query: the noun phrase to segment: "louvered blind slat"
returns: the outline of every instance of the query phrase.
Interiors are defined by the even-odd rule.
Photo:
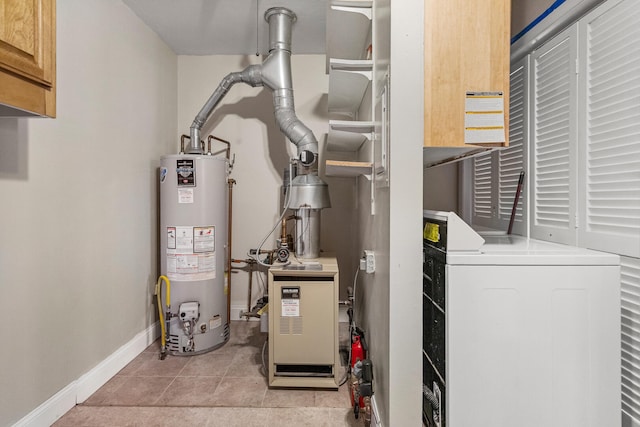
[[[638,378],[633,376],[629,374],[629,371],[622,369],[623,373],[622,382],[623,388],[629,396],[638,396],[640,391],[640,387],[639,383]],[[630,399],[629,403],[633,404],[637,404],[636,399]]]
[[[640,3],[636,0],[608,1],[581,20],[580,79],[580,130],[583,134],[579,167],[583,183],[580,190],[582,224],[579,229],[580,245],[621,254],[621,389],[623,425],[640,425],[640,24]]]
[[[525,96],[527,84],[526,68],[522,65],[511,71],[510,82],[509,141],[509,147],[500,151],[498,155],[498,197],[499,219],[509,222],[516,193],[520,173],[524,168],[524,156],[525,136],[524,132],[525,126]],[[516,207],[515,218],[515,223],[522,223],[524,219],[523,206],[523,193],[520,198]]]
[[[640,358],[638,357],[639,353],[638,349],[630,345],[625,341],[624,336],[621,344],[621,348],[622,360],[625,366],[640,366]],[[634,370],[637,376],[638,370]]]
[[[534,224],[541,226],[568,229],[570,225],[571,192],[570,183],[570,137],[571,125],[570,120],[571,86],[570,40],[566,38],[547,51],[535,58],[534,87],[534,113],[533,180]]]
[[[622,256],[621,261],[622,329],[622,401],[623,411],[636,420],[640,420],[640,258],[634,258]]]
[[[626,0],[586,24],[586,72],[584,83],[586,95],[586,169],[585,208],[585,241],[588,246],[598,249],[611,250],[614,245],[618,252],[632,256],[640,256],[640,25],[640,1]]]
[[[481,218],[492,218],[492,158],[491,153],[484,153],[473,158],[473,180],[474,184],[473,195],[473,208],[474,216]]]

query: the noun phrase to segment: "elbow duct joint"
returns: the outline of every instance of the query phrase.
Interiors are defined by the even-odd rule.
[[[254,87],[265,86],[273,91],[275,114],[275,118],[281,130],[297,147],[298,155],[305,166],[310,166],[306,162],[315,160],[318,152],[318,143],[312,131],[297,118],[294,105],[290,63],[291,47],[291,32],[292,26],[296,19],[296,15],[291,11],[285,8],[278,7],[267,10],[265,14],[265,20],[269,23],[270,43],[269,55],[261,65],[252,65],[240,72],[234,72],[229,74],[223,79],[195,118],[190,129],[190,144],[188,152],[198,154],[202,152],[200,131],[210,116],[214,109],[235,83],[242,82]],[[313,155],[302,154],[306,151]]]

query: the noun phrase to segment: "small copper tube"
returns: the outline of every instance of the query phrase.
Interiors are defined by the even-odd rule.
[[[287,219],[285,218],[282,219],[281,232],[281,242],[286,242],[286,227]]]
[[[226,156],[227,160],[230,160],[230,147],[231,143],[228,141],[209,134],[208,139],[209,147],[209,151],[210,153],[211,141],[212,139],[223,143],[227,145],[226,152]]]
[[[287,238],[287,223],[289,220],[296,219],[296,215],[290,215],[289,217],[283,218],[281,226],[281,244],[286,245],[288,241]]]
[[[190,136],[185,134],[183,134],[182,136],[181,134],[180,145],[180,153],[184,153],[185,141],[185,139],[190,139]]]
[[[233,179],[229,177],[228,182],[228,241],[227,243],[228,247],[227,270],[227,325],[230,321],[231,282],[232,272],[232,268],[231,264],[233,260],[232,259],[232,214],[233,210],[232,208],[233,196],[232,198],[233,190],[233,185],[237,182]]]
[[[253,269],[254,263],[249,263],[249,274],[248,287],[247,308],[247,312],[248,314],[251,310],[252,294],[252,285]],[[245,320],[249,320],[248,316]]]

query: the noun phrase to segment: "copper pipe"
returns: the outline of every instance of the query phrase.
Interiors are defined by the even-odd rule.
[[[286,230],[288,220],[296,219],[296,215],[290,215],[289,217],[283,218],[281,228],[281,240],[280,240],[282,245],[288,245]]]
[[[249,275],[248,290],[247,309],[246,311],[248,314],[251,310],[252,287],[253,267],[255,263],[256,262],[251,262],[253,263],[249,263]],[[249,320],[248,316],[245,320]]]
[[[254,259],[249,258],[247,259],[232,259],[231,261],[234,263],[245,263],[248,267],[249,279],[248,286],[247,309],[244,313],[241,313],[241,316],[245,316],[247,321],[251,317],[257,317],[251,313],[252,281],[254,265],[257,263]]]
[[[185,134],[183,134],[182,136],[181,134],[180,145],[180,153],[184,153],[184,143],[185,139],[190,139],[190,136]]]
[[[281,238],[281,242],[286,242],[286,229],[287,219],[285,218],[282,219]]]
[[[227,160],[230,160],[230,147],[231,143],[228,141],[217,137],[212,135],[209,135],[208,138],[209,146],[210,148],[211,140],[213,139],[221,142],[227,145],[226,152],[226,156]]]
[[[227,243],[228,247],[227,270],[228,274],[227,287],[227,324],[231,323],[230,322],[230,312],[231,290],[231,280],[232,246],[232,203],[233,199],[232,194],[233,190],[233,186],[236,182],[234,179],[230,178],[228,180],[228,187],[229,191],[228,196],[228,241]]]

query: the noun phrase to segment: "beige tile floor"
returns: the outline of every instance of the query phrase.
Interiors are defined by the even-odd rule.
[[[263,373],[261,351],[267,335],[259,332],[259,322],[231,321],[231,340],[220,349],[201,355],[186,357],[167,357],[164,361],[159,360],[159,344],[155,342],[83,403],[73,408],[53,425],[57,427],[78,426],[222,426],[226,427],[274,426],[361,426],[363,419],[355,420],[350,405],[349,392],[346,383],[336,391],[313,389],[270,389]],[[341,327],[341,338],[346,329]]]

